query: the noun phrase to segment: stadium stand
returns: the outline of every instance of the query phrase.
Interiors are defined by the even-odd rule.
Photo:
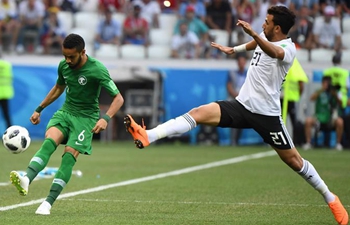
[[[151,45],[167,45],[169,46],[171,44],[172,32],[166,29],[151,29],[149,32],[149,36],[151,43]]]
[[[142,45],[127,44],[120,46],[120,48],[121,58],[126,59],[145,59],[146,57],[146,50],[144,46]]]
[[[101,44],[99,48],[94,52],[94,56],[97,58],[112,58],[117,59],[119,56],[119,50],[118,46],[117,46],[113,44]]]
[[[153,59],[169,59],[171,54],[171,50],[169,46],[165,45],[150,45],[147,50],[148,58]]]

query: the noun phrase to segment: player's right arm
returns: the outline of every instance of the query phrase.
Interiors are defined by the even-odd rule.
[[[40,123],[40,114],[42,110],[53,102],[64,92],[66,85],[62,85],[56,84],[55,85],[50,91],[45,98],[40,104],[39,106],[34,112],[30,118],[30,121],[35,125]]]
[[[66,85],[62,85],[56,84],[55,85],[50,91],[45,98],[41,103],[40,106],[44,108],[51,104],[53,102],[64,92]]]

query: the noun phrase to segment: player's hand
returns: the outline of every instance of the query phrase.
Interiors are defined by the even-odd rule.
[[[36,112],[34,112],[30,118],[31,123],[35,125],[39,124],[40,122],[40,113]]]
[[[244,32],[251,36],[254,36],[256,33],[252,28],[250,24],[242,20],[238,20],[237,24],[235,25],[240,26],[243,28]]]
[[[106,120],[102,119],[99,119],[94,128],[92,129],[92,133],[98,134],[100,132],[106,129],[108,124]]]
[[[231,47],[224,46],[214,42],[211,42],[211,46],[218,49],[219,50],[225,53],[226,54],[233,54],[234,52],[233,48]]]

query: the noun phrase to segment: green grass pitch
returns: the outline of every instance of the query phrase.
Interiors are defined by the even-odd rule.
[[[40,142],[34,142],[26,152],[18,155],[12,155],[1,146],[0,195],[0,224],[13,225],[29,224],[38,225],[54,224],[61,225],[100,225],[104,224],[139,225],[222,225],[230,224],[249,225],[331,225],[336,223],[330,211],[320,195],[308,184],[287,166],[275,155],[254,159],[249,159],[235,163],[198,170],[173,176],[155,177],[155,175],[247,155],[271,151],[271,147],[263,146],[225,147],[217,146],[193,146],[182,144],[162,144],[154,145],[142,150],[135,148],[132,141],[107,143],[94,142],[92,156],[80,155],[74,169],[83,171],[83,177],[73,176],[63,192],[66,197],[56,201],[49,216],[39,216],[34,213],[39,204],[38,200],[47,197],[52,179],[34,180],[30,187],[28,196],[21,197],[12,185],[6,185],[11,170],[25,170],[30,159],[40,146]],[[338,195],[347,209],[350,210],[350,151],[339,152],[327,149],[318,149],[310,151],[300,151],[303,157],[312,162],[330,189]],[[63,148],[61,145],[52,156],[48,166],[59,167]],[[90,190],[97,187],[105,187],[92,192],[78,192],[84,190]],[[145,177],[153,178],[142,182],[132,182]],[[17,207],[23,203],[28,203],[27,206]]]

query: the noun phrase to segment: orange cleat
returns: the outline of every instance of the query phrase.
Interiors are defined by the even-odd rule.
[[[127,132],[128,132],[133,136],[134,142],[139,149],[141,149],[148,146],[150,144],[148,138],[146,131],[146,127],[144,124],[143,119],[142,122],[142,126],[141,126],[135,122],[131,116],[132,115],[128,115],[124,117],[124,124],[126,128]]]
[[[334,216],[336,221],[341,225],[347,225],[348,223],[349,217],[348,219],[348,214],[346,210],[340,201],[338,197],[338,196],[335,195],[335,200],[332,202],[328,204],[328,205],[332,212]]]

